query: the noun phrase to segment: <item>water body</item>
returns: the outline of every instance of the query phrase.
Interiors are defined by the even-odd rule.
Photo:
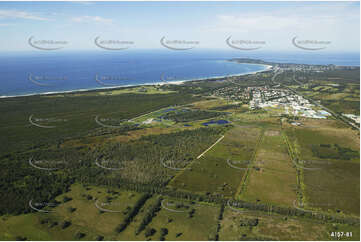
[[[226,120],[218,120],[214,121],[216,120],[212,120],[204,123],[202,123],[202,125],[207,126],[213,124],[219,124],[219,125],[223,124],[227,124],[230,122]]]
[[[263,59],[267,61],[317,64],[359,65],[359,54],[319,55],[316,59],[313,54],[287,53],[265,53],[261,52],[247,53],[235,51],[192,51],[148,50],[142,51],[135,51],[56,51],[52,52],[46,51],[4,53],[0,55],[0,97],[60,92],[104,88],[113,88],[117,86],[129,86],[145,84],[152,84],[210,78],[231,75],[247,74],[265,70],[266,65],[242,64],[226,61],[235,57]]]

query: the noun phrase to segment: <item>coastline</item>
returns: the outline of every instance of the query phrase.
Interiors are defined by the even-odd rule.
[[[71,93],[73,94],[77,93],[92,92],[116,89],[127,88],[132,88],[144,86],[152,86],[175,85],[180,85],[186,82],[193,82],[209,80],[210,81],[221,78],[234,77],[242,76],[246,75],[250,75],[271,70],[273,66],[265,64],[243,63],[244,64],[256,65],[260,66],[264,66],[265,69],[262,70],[243,73],[228,75],[208,77],[192,79],[179,80],[175,81],[169,81],[157,82],[137,84],[133,84],[117,86],[108,86],[92,88],[82,89],[71,90],[57,91],[37,93],[33,93],[16,95],[6,95],[0,96],[0,99],[13,98],[21,97],[42,96],[52,95],[59,94],[67,94]]]

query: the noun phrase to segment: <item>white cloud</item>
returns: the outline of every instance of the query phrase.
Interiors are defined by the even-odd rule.
[[[347,15],[339,16],[330,14],[326,15],[317,15],[285,14],[242,14],[238,15],[220,15],[216,16],[217,22],[208,29],[215,31],[242,33],[256,32],[263,31],[267,32],[278,31],[282,31],[291,33],[299,31],[306,32],[311,32],[315,33],[320,32],[329,34],[334,33],[336,29],[342,29],[346,26],[351,27],[356,27],[357,30],[358,20],[356,23],[354,16]]]
[[[348,3],[331,4],[325,5],[326,4],[319,5],[317,4],[309,5],[302,3],[298,3],[293,6],[275,8],[252,9],[238,13],[226,13],[217,15],[214,22],[207,27],[210,31],[215,31],[241,33],[255,33],[261,31],[266,32],[279,31],[292,33],[300,31],[302,32],[332,34],[335,30],[342,31],[347,29],[352,30],[359,29],[359,21],[360,17],[359,12],[359,8],[356,8]]]
[[[31,13],[23,11],[11,10],[0,10],[0,18],[4,18],[21,19],[36,20],[40,21],[44,21],[49,20],[49,19],[37,16]]]
[[[103,23],[107,24],[112,23],[112,19],[109,19],[98,16],[78,16],[80,17],[75,17],[71,19],[72,21],[82,23],[92,23],[94,22],[99,23]]]
[[[224,38],[231,36],[235,38],[251,40],[263,40],[267,42],[269,48],[290,48],[290,39],[297,36],[301,39],[307,39],[329,41],[333,42],[329,48],[335,50],[340,50],[359,49],[360,33],[360,20],[359,9],[351,8],[347,5],[338,5],[336,6],[313,6],[312,8],[308,6],[298,6],[293,8],[265,9],[260,10],[256,9],[245,12],[222,13],[215,16],[215,19],[206,26],[202,26],[202,30],[213,36],[217,35]]]
[[[250,15],[238,15],[237,16],[231,15],[220,15],[216,16],[218,21],[217,25],[212,29],[218,31],[237,32],[241,32],[260,31],[265,30],[269,31],[280,30],[294,26],[301,22],[299,18],[292,18],[280,16],[264,15]]]
[[[96,2],[82,1],[76,1],[72,3],[75,3],[83,5],[94,5],[95,3]]]

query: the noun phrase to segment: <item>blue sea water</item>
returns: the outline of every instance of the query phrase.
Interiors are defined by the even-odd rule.
[[[0,53],[0,96],[11,96],[90,89],[107,88],[122,86],[160,83],[200,79],[231,75],[251,73],[264,70],[265,65],[241,64],[226,61],[232,58],[238,57],[245,58],[255,58],[267,61],[295,63],[316,64],[359,65],[359,54],[345,53],[322,54],[318,53],[302,53],[298,52],[292,53],[264,52],[242,53],[235,51],[190,51],[184,52],[157,50],[148,50],[138,51],[122,51],[118,52],[110,51],[47,52],[49,51],[30,52]]]

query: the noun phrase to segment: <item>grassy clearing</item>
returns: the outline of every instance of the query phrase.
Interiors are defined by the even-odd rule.
[[[106,188],[93,188],[87,192],[81,185],[76,185],[71,188],[72,191],[63,195],[58,198],[60,200],[65,196],[71,197],[74,199],[60,206],[56,209],[56,213],[65,220],[70,220],[75,224],[89,228],[90,230],[97,231],[102,234],[112,234],[119,222],[125,218],[126,213],[141,196],[139,193],[124,191],[116,191],[119,193],[112,195],[107,193]],[[102,208],[118,212],[106,212],[102,213],[95,205],[96,200],[98,206]],[[73,207],[77,210],[72,213],[67,212],[69,207]],[[88,196],[88,195],[93,196],[90,201]],[[111,200],[107,201],[107,197],[111,198]]]
[[[163,208],[147,227],[154,228],[157,232],[150,238],[153,240],[159,240],[160,236],[160,228],[166,228],[169,233],[165,236],[166,240],[177,241],[198,241],[196,240],[204,241],[214,239],[217,226],[217,220],[220,207],[216,207],[199,204],[193,204],[170,199],[166,199],[163,204],[174,210],[181,211],[183,212],[174,212]],[[193,213],[191,216],[190,214],[193,209]]]
[[[82,240],[95,240],[97,236],[102,236],[107,240],[116,240],[117,233],[115,231],[116,226],[122,221],[133,205],[140,197],[140,193],[124,191],[112,188],[110,193],[107,188],[91,187],[85,188],[81,185],[76,184],[72,186],[70,191],[56,198],[61,204],[54,208],[51,213],[43,213],[39,212],[6,218],[4,215],[0,221],[0,239],[7,240],[15,240],[15,236],[21,236],[31,240],[78,240],[77,233],[84,233],[84,237],[80,238]],[[98,207],[118,212],[102,212],[94,205],[98,199]],[[71,224],[69,227],[62,229],[62,223],[69,220]],[[64,203],[64,197],[72,198]],[[52,224],[57,221],[56,225]],[[73,207],[73,211],[69,210]]]
[[[222,241],[229,240],[296,240],[300,241],[304,240],[308,241],[317,240],[338,240],[330,235],[332,231],[345,231],[352,232],[352,238],[343,237],[341,240],[359,240],[360,236],[360,232],[359,227],[339,224],[324,224],[320,222],[304,219],[288,217],[274,214],[270,216],[265,213],[246,211],[242,213],[226,208],[225,210],[223,219],[221,223],[221,229],[219,234]],[[250,222],[256,219],[258,219],[258,224],[255,226],[240,226]]]
[[[192,241],[195,240],[200,240],[204,241],[209,239],[210,237],[214,238],[217,224],[217,217],[219,213],[219,207],[216,207],[193,203],[165,197],[162,204],[163,204],[161,209],[152,220],[140,234],[136,235],[136,231],[146,214],[147,209],[153,205],[157,200],[156,196],[149,199],[130,225],[115,238],[118,240],[160,240],[162,228],[167,228],[168,233],[164,236],[166,240],[179,240],[183,241],[188,240]],[[152,228],[154,231],[151,235],[147,234]]]
[[[235,194],[251,158],[258,138],[260,134],[260,128],[237,126],[225,133],[225,138],[199,159],[193,163],[190,170],[186,170],[170,182],[169,186],[181,189],[201,193],[207,193],[222,194],[227,197],[231,197]],[[232,167],[233,166],[238,167],[239,169]]]
[[[43,228],[40,224],[39,217],[35,214],[25,214],[27,215],[12,216],[6,217],[8,216],[2,216],[0,220],[0,240],[16,240],[17,237],[23,237],[27,239],[36,240],[54,240],[54,233]],[[60,238],[65,238],[63,237],[57,237]]]
[[[193,103],[192,105],[194,108],[201,109],[210,109],[218,107],[225,105],[227,105],[227,101],[223,99],[219,98],[215,98],[217,99],[207,100],[205,100]]]
[[[265,126],[279,124],[279,118],[277,112],[268,112],[264,110],[253,110],[255,111],[251,111],[243,113],[236,113],[232,115],[233,121],[241,125],[254,124],[256,124],[260,126]]]
[[[320,209],[332,212],[341,212],[349,214],[359,215],[359,191],[360,187],[359,156],[359,140],[355,131],[337,125],[337,121],[329,120],[330,121],[305,122],[305,126],[299,127],[288,128],[287,134],[292,145],[297,154],[302,166],[315,169],[303,169],[303,185],[305,189],[304,194],[304,204],[306,208]],[[322,124],[322,128],[317,126]]]
[[[125,230],[120,233],[116,235],[116,240],[125,241],[137,241],[146,240],[145,231],[142,231],[140,234],[136,235],[136,231],[145,215],[148,209],[156,202],[157,198],[157,196],[152,196],[152,197],[148,199],[144,205],[140,210],[138,214],[134,217],[133,221],[129,224]]]
[[[265,130],[264,136],[258,149],[256,155],[248,180],[245,193],[241,194],[241,199],[252,202],[258,202],[284,205],[291,206],[296,198],[296,190],[297,186],[296,171],[293,166],[287,151],[287,148],[282,137],[280,129],[274,128]]]

